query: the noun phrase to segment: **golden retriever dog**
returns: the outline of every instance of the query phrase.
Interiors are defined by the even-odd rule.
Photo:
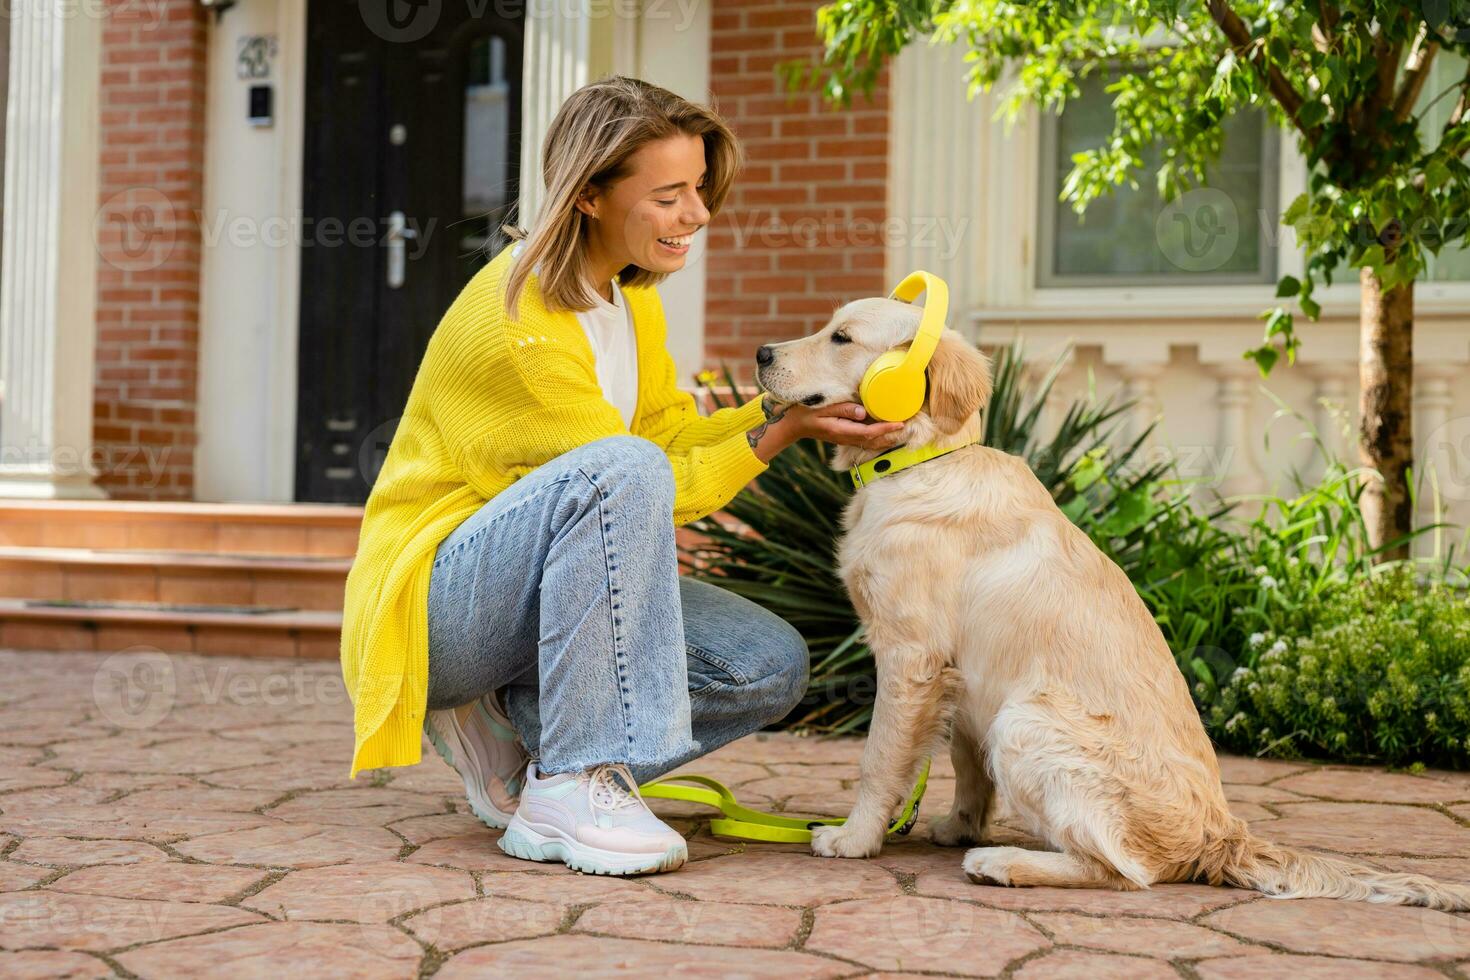
[[[811,845],[819,856],[859,858],[878,854],[893,813],[913,785],[919,764],[950,728],[950,748],[957,779],[953,809],[931,827],[934,841],[943,845],[983,844],[968,851],[962,866],[974,883],[990,885],[1144,889],[1156,883],[1199,881],[1250,888],[1278,897],[1330,897],[1470,910],[1470,890],[1417,875],[1389,873],[1261,841],[1228,808],[1213,748],[1162,633],[1125,574],[1064,516],[1022,459],[975,443],[991,385],[988,359],[955,331],[946,329],[929,367],[925,405],[900,434],[904,443],[965,447],[895,473],[856,490],[843,516],[839,568],[877,663],[877,694],[855,806],[844,825],[818,828]],[[919,308],[875,297],[844,305],[816,335],[771,346],[773,356],[756,378],[775,401],[810,405],[856,400],[865,369],[883,351],[903,348],[917,331]],[[1049,851],[983,845],[996,796],[1004,800]],[[879,453],[845,445],[835,450],[833,469],[844,470]]]

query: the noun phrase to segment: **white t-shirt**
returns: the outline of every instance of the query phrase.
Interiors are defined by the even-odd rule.
[[[594,355],[597,378],[605,397],[621,414],[626,425],[631,427],[637,402],[638,383],[637,344],[630,311],[620,288],[613,280],[611,302],[596,294],[596,305],[589,310],[577,312],[576,316],[587,336]],[[524,246],[518,241],[512,251],[513,257],[518,255]]]

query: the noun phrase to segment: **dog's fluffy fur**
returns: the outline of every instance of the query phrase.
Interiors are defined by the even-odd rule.
[[[1263,842],[1227,806],[1213,749],[1165,640],[1126,575],[1062,514],[1023,460],[976,444],[877,481],[856,492],[843,517],[840,570],[877,662],[878,690],[855,807],[845,825],[817,829],[812,848],[823,856],[866,857],[879,852],[889,820],[913,783],[919,761],[938,743],[952,716],[950,747],[957,778],[954,809],[931,827],[934,840],[944,845],[982,844],[997,793],[1052,851],[981,845],[968,851],[962,865],[974,882],[995,885],[1139,889],[1160,882],[1200,881],[1252,888],[1277,897],[1331,897],[1470,910],[1470,890],[1417,875],[1393,874]],[[774,358],[757,373],[760,383],[778,401],[811,405],[857,399],[859,380],[873,358],[913,337],[920,314],[908,304],[869,298],[843,306],[816,335],[774,346]],[[976,441],[991,385],[988,359],[958,334],[946,329],[929,367],[925,407],[905,425],[903,443],[954,446]],[[842,446],[832,464],[843,470],[879,453]]]

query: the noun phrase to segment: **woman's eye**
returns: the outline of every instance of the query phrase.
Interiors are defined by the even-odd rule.
[[[676,199],[662,200],[657,200],[656,198],[656,203],[662,206],[668,207],[673,205],[676,203]]]
[[[851,343],[851,338],[844,334],[838,333],[834,333],[831,337],[833,343],[840,344]]]

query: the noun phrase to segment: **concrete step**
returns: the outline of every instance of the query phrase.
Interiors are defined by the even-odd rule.
[[[351,558],[355,552],[362,516],[362,507],[318,504],[230,504],[118,501],[42,501],[0,500],[0,546],[114,550],[183,551],[229,555],[323,558]]]
[[[0,598],[0,647],[20,649],[113,652],[140,646],[165,652],[326,659],[338,659],[340,647],[341,613],[336,611],[289,609],[251,612],[248,607],[204,607],[174,603],[116,603],[101,605],[45,605],[33,600]]]
[[[226,555],[184,551],[108,550],[104,549],[0,546],[0,596],[26,599],[109,600],[113,601],[278,606],[282,605],[311,610],[341,611],[350,559],[247,555]]]

